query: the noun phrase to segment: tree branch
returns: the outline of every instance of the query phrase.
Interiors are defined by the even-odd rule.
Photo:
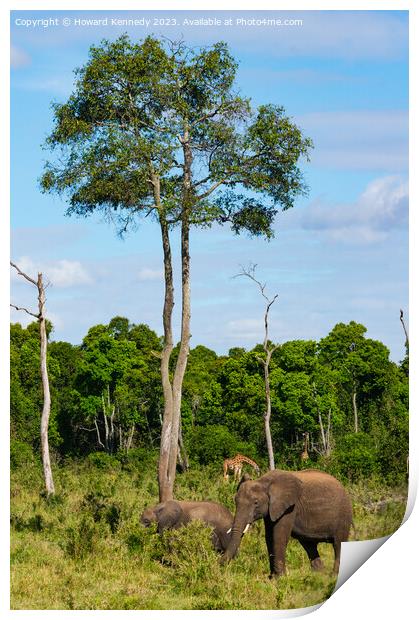
[[[38,286],[37,282],[22,271],[21,271],[19,267],[11,261],[10,260],[10,265],[15,268],[19,275],[20,275],[30,282],[36,286]]]
[[[36,314],[30,311],[23,307],[19,307],[11,303],[10,302],[10,306],[19,311],[24,311],[28,314],[36,318],[37,319],[39,319],[41,315],[40,314]]]
[[[266,284],[262,284],[255,276],[255,272],[257,265],[250,263],[248,268],[241,266],[242,272],[233,276],[234,278],[243,276],[247,277],[257,284],[263,297],[266,300],[267,304],[265,311],[264,319],[265,333],[265,337],[263,345],[265,352],[271,356],[274,351],[278,349],[280,345],[276,345],[270,348],[268,345],[268,317],[270,309],[273,304],[278,297],[278,293],[271,299],[268,298],[265,292]]]
[[[207,197],[215,191],[216,189],[227,181],[227,179],[223,179],[221,180],[216,182],[206,191],[204,193],[197,196],[197,201],[201,200]]]

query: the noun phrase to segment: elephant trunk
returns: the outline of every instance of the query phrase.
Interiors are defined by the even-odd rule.
[[[245,529],[249,522],[248,520],[242,518],[238,519],[235,518],[231,530],[229,543],[224,553],[223,558],[223,563],[227,562],[235,557],[238,551],[243,533],[244,533]]]

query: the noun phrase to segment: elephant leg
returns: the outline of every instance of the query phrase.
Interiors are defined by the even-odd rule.
[[[223,552],[224,548],[221,540],[219,534],[215,531],[217,530],[213,530],[211,534],[211,541],[214,549],[218,552]]]
[[[333,572],[338,575],[340,563],[341,547],[341,540],[335,538],[333,541],[333,545],[335,557]]]
[[[270,574],[271,576],[274,572],[274,558],[273,535],[273,526],[272,521],[268,518],[264,518],[265,528],[265,538],[269,560]]]
[[[307,554],[311,564],[312,569],[316,571],[321,571],[324,567],[317,548],[317,543],[312,541],[303,540],[299,539],[299,541],[305,550]]]
[[[276,522],[272,526],[273,550],[273,560],[271,566],[271,573],[270,577],[280,576],[286,572],[286,548],[291,535],[291,532],[295,516],[294,512],[289,513],[284,515]]]

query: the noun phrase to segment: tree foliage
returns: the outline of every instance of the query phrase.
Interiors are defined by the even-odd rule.
[[[159,178],[159,199],[170,223],[175,224],[181,220],[185,187],[182,145],[187,141],[190,151],[193,176],[188,198],[189,221],[193,225],[209,225],[214,222],[229,223],[235,233],[246,230],[252,234],[271,236],[273,219],[278,209],[288,209],[306,188],[298,165],[301,157],[308,157],[312,143],[289,118],[282,107],[268,104],[253,110],[249,100],[240,96],[234,89],[237,65],[226,44],[219,42],[208,48],[190,49],[182,42],[170,42],[149,36],[140,43],[133,43],[126,34],[113,41],[104,41],[90,49],[88,62],[76,71],[75,89],[66,103],[54,105],[55,124],[45,146],[61,156],[47,163],[41,182],[42,189],[64,195],[68,201],[68,214],[87,216],[97,208],[119,222],[121,231],[125,231],[138,215],[147,215],[157,207],[151,174]]]
[[[272,399],[272,434],[276,460],[279,467],[301,467],[299,457],[303,444],[303,433],[309,432],[309,466],[317,466],[352,480],[378,475],[395,484],[405,477],[408,448],[408,382],[403,365],[389,361],[387,348],[380,342],[366,338],[366,329],[358,324],[338,324],[321,342],[297,340],[283,343],[273,354],[271,377]],[[106,451],[99,443],[94,421],[99,425],[100,437],[104,437],[103,397],[116,407],[114,422],[126,440],[134,426],[131,448],[119,458],[132,460],[140,449],[147,453],[157,447],[161,425],[162,398],[158,357],[162,340],[145,325],[136,325],[121,317],[116,317],[107,324],[91,327],[80,346],[52,341],[49,346],[52,397],[51,442],[57,456],[81,456]],[[191,459],[202,464],[220,464],[223,458],[239,451],[262,463],[267,462],[263,423],[264,395],[263,370],[258,360],[261,344],[249,351],[235,347],[224,357],[201,345],[192,349],[184,384],[182,411],[182,423],[185,442]],[[26,463],[38,441],[40,389],[38,364],[37,327],[35,322],[24,329],[18,323],[11,326],[11,398],[12,466]],[[354,434],[351,395],[347,388],[348,362],[353,357],[360,389],[359,410],[360,430]],[[324,452],[319,415],[326,432],[330,415],[331,454]],[[114,452],[120,451],[118,429]],[[357,335],[355,351],[348,349]]]

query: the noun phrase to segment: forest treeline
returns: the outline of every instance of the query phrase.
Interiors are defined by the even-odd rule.
[[[408,354],[398,365],[390,360],[389,351],[383,343],[366,337],[366,327],[353,321],[348,324],[338,323],[321,341],[295,340],[283,343],[273,353],[270,368],[272,410],[271,427],[276,466],[284,468],[315,466],[351,481],[376,476],[391,485],[406,481],[408,448]],[[50,445],[57,463],[70,458],[91,458],[98,464],[108,459],[141,462],[159,448],[164,403],[161,385],[160,362],[163,340],[145,324],[133,324],[125,317],[115,317],[108,324],[90,327],[80,346],[52,339],[52,325],[48,324],[49,337],[48,360],[52,402],[49,435]],[[256,460],[264,467],[267,463],[263,418],[266,404],[263,369],[260,360],[264,348],[259,344],[249,351],[237,346],[221,357],[201,344],[191,350],[183,387],[182,410],[182,463],[217,464],[221,467],[223,458],[241,452]],[[11,324],[11,467],[17,467],[39,456],[39,428],[43,397],[39,373],[39,326],[34,322],[24,329],[19,323]],[[300,456],[306,445],[310,459],[303,462]],[[176,363],[176,347],[170,361],[173,369]]]

